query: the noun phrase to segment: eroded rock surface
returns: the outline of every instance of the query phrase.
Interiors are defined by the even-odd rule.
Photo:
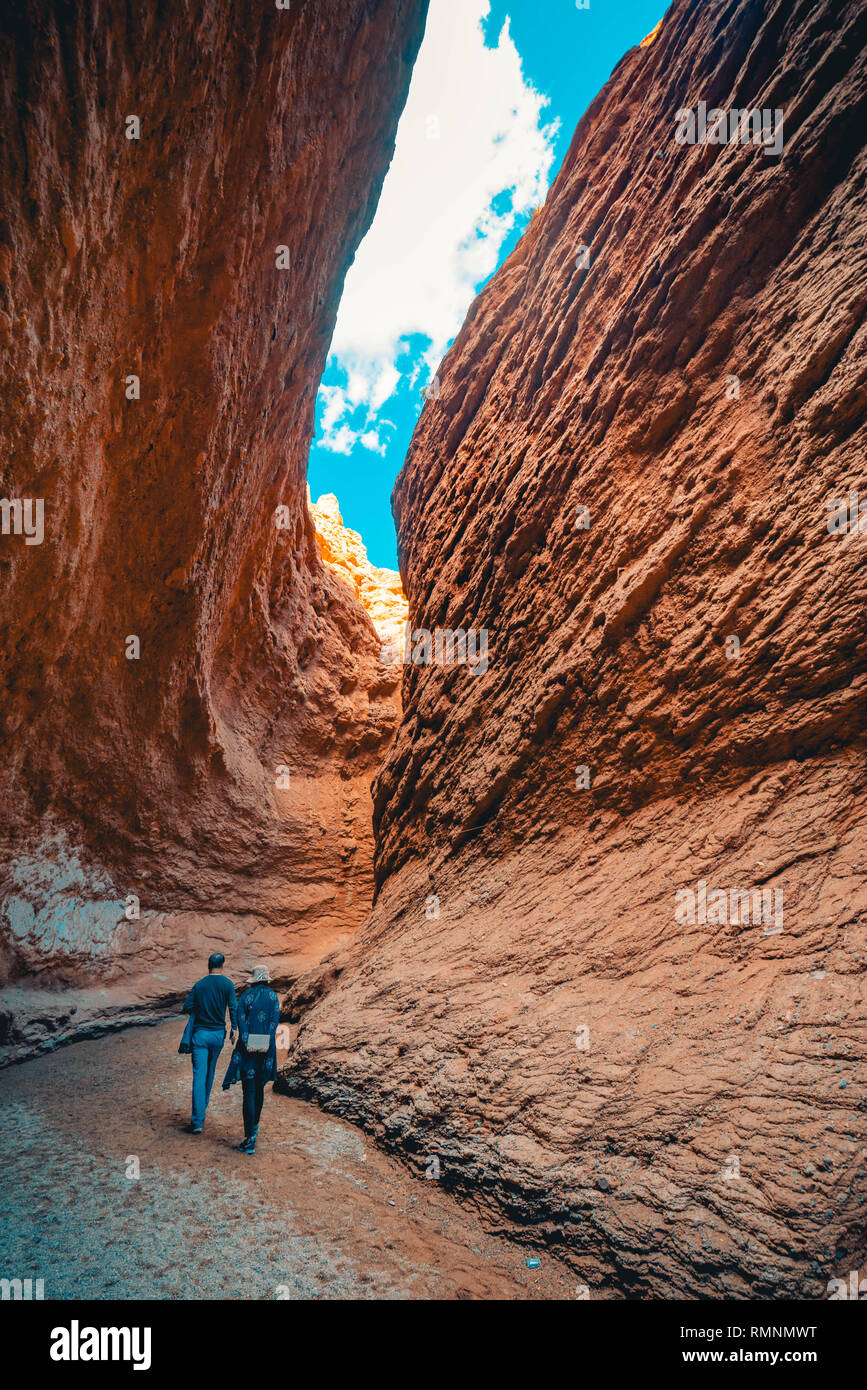
[[[371,564],[363,540],[359,533],[344,526],[337,496],[327,493],[309,506],[322,559],[328,568],[338,575],[363,606],[385,646],[403,645],[408,614],[408,606],[399,572]]]
[[[561,1250],[592,1289],[667,1296],[816,1297],[864,1263],[867,1190],[865,768],[867,535],[832,533],[833,501],[859,488],[867,512],[865,448],[867,26],[860,3],[778,4],[676,0],[651,43],[627,54],[580,123],[562,171],[519,246],[475,302],[440,371],[441,395],[426,405],[393,497],[413,626],[490,630],[490,668],[473,676],[467,666],[406,668],[401,731],[376,785],[378,905],[352,946],[300,981],[289,999],[302,1027],[283,1084],[362,1123],[420,1170],[438,1154],[444,1183],[472,1194],[494,1222],[523,1222],[528,1240]],[[783,148],[675,143],[676,112],[763,107],[784,112]],[[768,916],[731,911],[731,890],[768,893]]]
[[[0,20],[3,143],[0,152],[0,335],[5,366],[0,405],[0,497],[44,502],[42,544],[14,534],[0,536],[2,910],[0,968],[13,989],[5,996],[4,1038],[15,1049],[88,1026],[95,989],[115,1018],[143,999],[166,998],[200,970],[202,950],[224,947],[236,972],[263,954],[285,978],[349,935],[371,903],[370,783],[395,728],[395,677],[381,667],[379,639],[362,607],[320,560],[303,484],[315,397],[346,269],[372,218],[422,31],[426,0],[345,0],[243,8],[72,5],[36,0]]]

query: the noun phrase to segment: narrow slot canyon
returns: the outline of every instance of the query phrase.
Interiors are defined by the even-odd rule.
[[[373,563],[338,491],[313,497],[307,480],[316,406],[347,273],[375,216],[428,18],[428,0],[333,0],[231,8],[33,0],[0,20],[0,334],[2,338],[0,602],[0,1091],[4,1275],[24,1277],[48,1255],[55,1298],[818,1300],[867,1264],[867,742],[867,247],[867,19],[858,0],[674,0],[645,42],[629,47],[581,118],[545,200],[473,301],[423,403],[392,497],[400,572]],[[186,1136],[190,1064],[178,1055],[184,999],[216,951],[237,987],[262,966],[279,998],[278,1071],[254,1160],[238,1154],[240,1099],[216,1083],[203,1135]],[[707,113],[750,107],[786,114],[780,144],[707,138]],[[14,499],[41,499],[43,538],[27,532]],[[674,138],[701,102],[704,138]],[[166,1247],[185,1250],[186,1273],[164,1269]],[[124,1182],[127,1156],[139,1158],[142,1181]]]

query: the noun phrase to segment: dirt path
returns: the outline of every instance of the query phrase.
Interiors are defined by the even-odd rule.
[[[175,1021],[83,1042],[0,1073],[0,1277],[44,1279],[44,1298],[572,1298],[575,1278],[555,1260],[543,1256],[541,1270],[526,1269],[527,1248],[485,1232],[474,1213],[429,1181],[416,1180],[351,1126],[267,1089],[257,1155],[248,1159],[235,1148],[241,1136],[239,1086],[224,1094],[220,1087],[230,1049],[222,1051],[204,1134],[189,1136],[190,1059],[176,1054],[183,1023]]]

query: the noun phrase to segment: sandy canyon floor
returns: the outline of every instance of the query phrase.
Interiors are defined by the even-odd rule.
[[[89,1040],[12,1068],[0,1075],[0,1162],[4,1176],[0,1213],[2,1267],[44,1281],[44,1298],[197,1299],[323,1298],[328,1299],[566,1299],[576,1295],[575,1276],[544,1254],[540,1270],[525,1267],[534,1251],[485,1231],[474,1213],[431,1181],[419,1181],[371,1145],[365,1134],[305,1103],[267,1092],[258,1149],[253,1159],[240,1154],[240,1088],[220,1089],[230,1050],[222,1052],[204,1132],[199,1138],[189,1135],[190,1059],[177,1054],[182,1020]]]

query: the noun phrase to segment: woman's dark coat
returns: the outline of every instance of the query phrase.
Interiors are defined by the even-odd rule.
[[[263,1081],[275,1081],[277,1074],[276,1051],[276,1030],[279,1023],[279,1001],[276,993],[264,982],[250,986],[238,999],[238,1025],[239,1037],[222,1085],[222,1089],[227,1089],[240,1079],[240,1061],[246,1054],[246,1040],[251,1033],[270,1033],[269,1049],[265,1057]]]

